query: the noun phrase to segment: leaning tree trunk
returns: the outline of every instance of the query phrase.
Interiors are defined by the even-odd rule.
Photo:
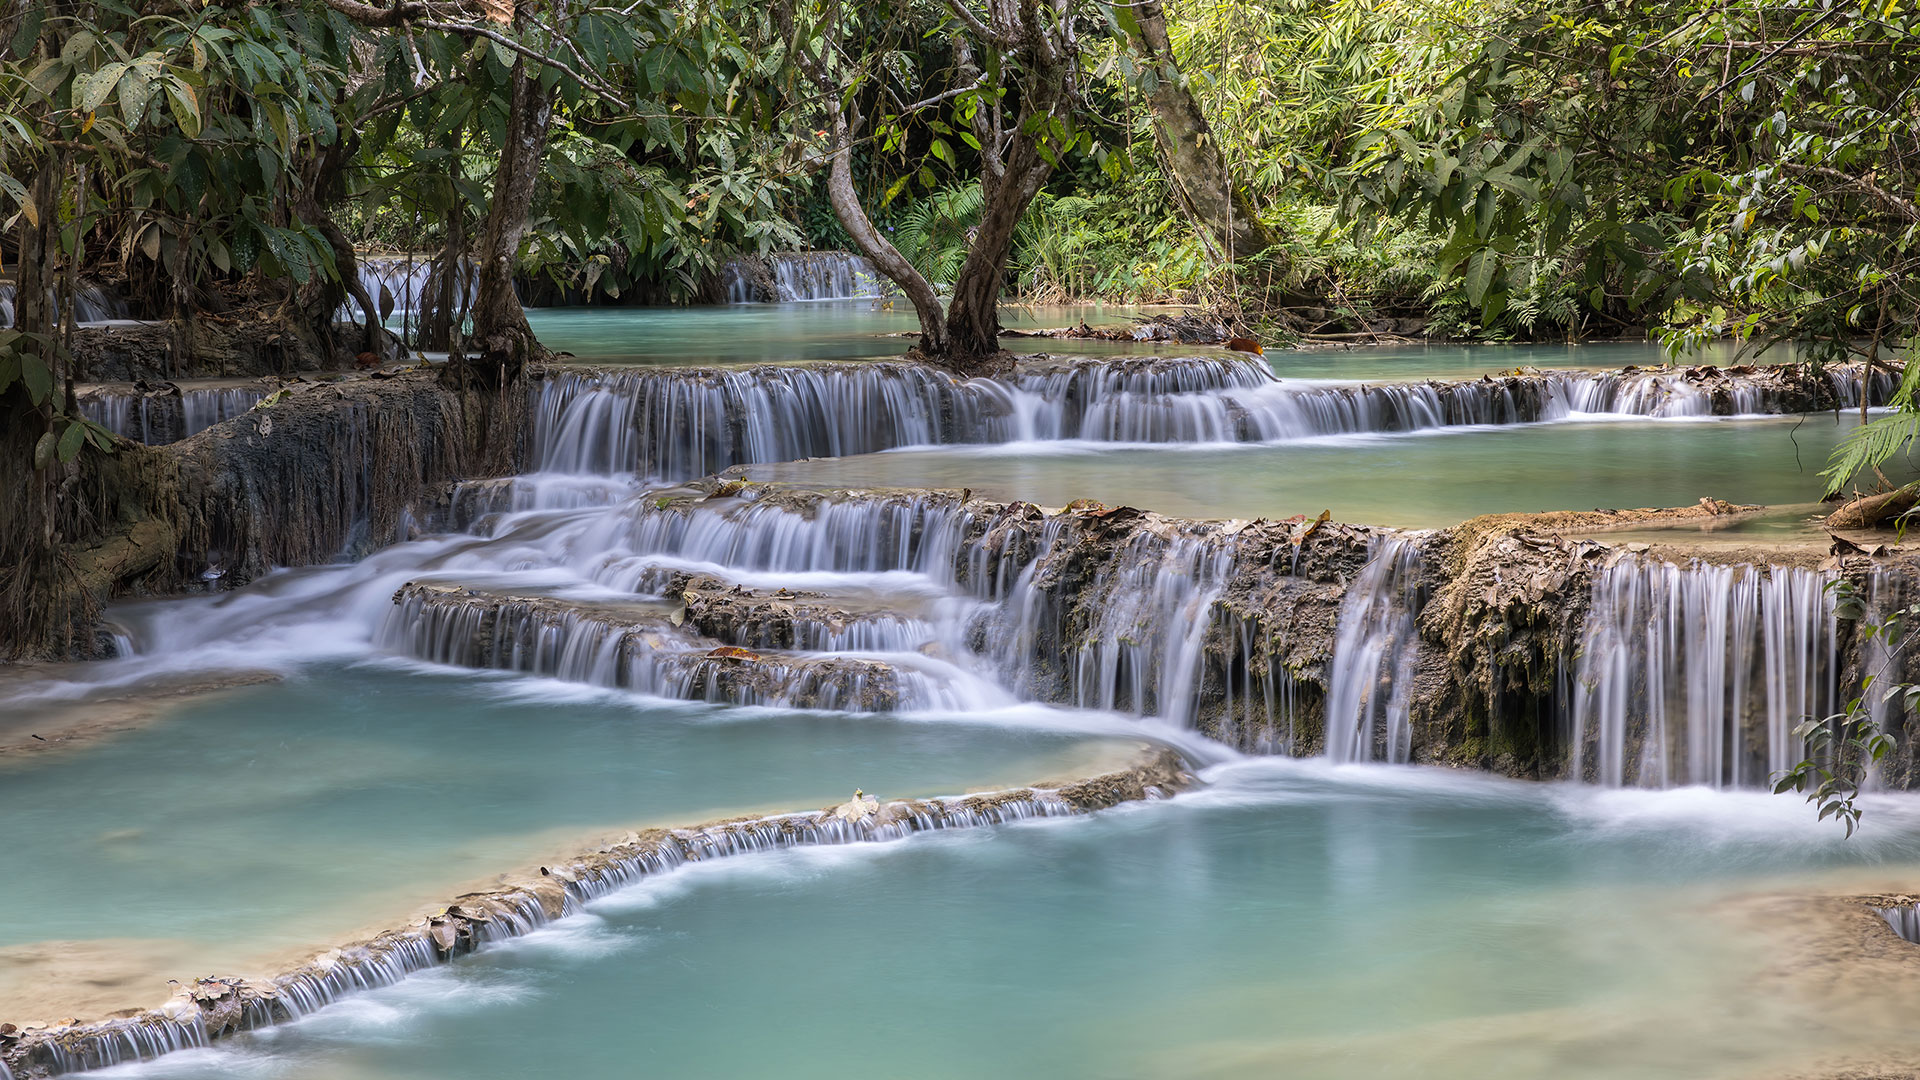
[[[351,241],[333,219],[324,202],[334,190],[342,168],[357,151],[359,139],[344,133],[333,145],[323,149],[311,165],[296,202],[296,213],[301,220],[317,229],[332,251],[340,287],[339,292],[329,289],[322,292],[324,311],[317,313],[323,340],[328,339],[341,293],[353,300],[361,309],[364,321],[362,348],[364,353],[383,359],[386,345],[381,311],[360,276],[356,253]]]
[[[1127,41],[1139,62],[1154,75],[1148,100],[1156,120],[1152,128],[1176,198],[1214,255],[1223,261],[1241,261],[1275,246],[1279,239],[1259,221],[1247,188],[1231,179],[1223,151],[1174,59],[1160,0],[1141,0],[1132,8],[1138,24],[1128,28]]]
[[[830,161],[828,187],[831,202],[837,218],[863,256],[902,290],[914,307],[922,329],[919,350],[929,358],[943,358],[950,349],[947,315],[933,286],[873,225],[860,202],[851,175],[851,131],[836,102],[829,106],[833,116],[832,127],[837,144]]]
[[[478,279],[473,313],[478,360],[477,378],[485,385],[498,386],[515,379],[540,350],[513,286],[513,270],[525,230],[552,117],[553,93],[542,86],[524,59],[515,66],[511,89],[510,109],[479,253]]]

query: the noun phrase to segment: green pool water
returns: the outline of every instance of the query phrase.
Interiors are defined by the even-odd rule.
[[[163,981],[227,970],[254,972],[279,950],[333,946],[498,875],[590,849],[634,826],[694,824],[749,812],[774,812],[838,804],[857,787],[886,796],[957,794],[1075,775],[1128,760],[1137,742],[1076,735],[1033,724],[892,720],[824,713],[673,706],[557,683],[362,665],[300,670],[284,682],[226,692],[175,708],[154,725],[95,745],[0,770],[0,818],[6,825],[10,872],[0,904],[0,1012],[10,1021],[45,1017],[32,1003],[68,999],[82,990],[54,977],[47,941],[117,973],[167,964],[108,1007],[154,1006],[166,996]]]
[[[1330,510],[1337,520],[1398,527],[1441,527],[1484,513],[1691,505],[1704,496],[1757,504],[1810,504],[1823,494],[1821,471],[1833,446],[1859,422],[1852,413],[1752,419],[1574,421],[1240,446],[1110,447],[1030,443],[991,447],[942,447],[750,467],[751,478],[828,487],[970,487],[977,495],[1060,507],[1079,497],[1191,517],[1272,518]],[[1888,474],[1912,474],[1914,463],[1902,460]]]
[[[1769,1074],[1823,1053],[1913,1049],[1920,1036],[1872,1011],[1834,1010],[1769,971],[1773,941],[1741,918],[1743,895],[1779,887],[1808,872],[1907,871],[1920,854],[1920,818],[1912,801],[1889,801],[1853,843],[1781,800],[1700,792],[1604,792],[1411,770],[1262,761],[1217,767],[1206,791],[1097,816],[875,845],[742,857],[673,873],[598,902],[582,917],[273,1032],[134,1071],[152,1077],[425,1078],[547,1075],[717,1077],[1438,1077],[1693,1078]]]

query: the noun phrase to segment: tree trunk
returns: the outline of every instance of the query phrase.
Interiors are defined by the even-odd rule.
[[[0,495],[10,512],[0,516],[0,658],[67,651],[77,626],[88,616],[83,598],[77,605],[68,584],[71,570],[61,548],[59,488],[65,469],[55,462],[40,468],[35,449],[53,429],[54,391],[42,402],[34,403],[23,380],[16,379],[0,395]],[[57,251],[58,195],[65,164],[57,158],[43,161],[29,189],[34,221],[20,214],[14,329],[42,336],[40,341],[18,343],[21,350],[42,358],[50,370],[52,388],[65,383],[51,293]]]
[[[968,374],[988,374],[1007,367],[1007,358],[999,346],[998,304],[1017,225],[1052,171],[1028,135],[1015,135],[1003,169],[982,176],[984,198],[981,218],[961,269],[956,278],[947,315],[950,342],[945,361],[947,365]]]
[[[828,181],[829,194],[837,218],[863,256],[900,288],[913,305],[923,330],[918,348],[930,358],[945,357],[950,347],[947,315],[933,286],[872,224],[860,202],[851,175],[851,132],[836,103],[830,106],[833,114],[832,126],[837,144],[830,162]]]
[[[1137,23],[1126,36],[1132,52],[1153,77],[1149,102],[1155,117],[1153,130],[1175,197],[1214,255],[1222,261],[1240,261],[1273,247],[1279,239],[1258,220],[1248,189],[1230,178],[1220,145],[1174,60],[1160,0],[1141,0],[1133,9]]]
[[[524,232],[550,128],[554,98],[522,58],[514,67],[508,121],[494,178],[491,202],[480,246],[477,291],[473,316],[478,352],[478,380],[486,386],[500,386],[517,378],[524,366],[540,352],[513,286],[513,271]]]

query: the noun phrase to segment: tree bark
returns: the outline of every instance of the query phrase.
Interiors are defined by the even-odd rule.
[[[829,107],[833,115],[832,128],[837,144],[830,160],[828,180],[829,195],[837,218],[863,256],[899,287],[913,305],[922,329],[919,347],[928,357],[943,357],[950,349],[947,315],[933,286],[872,224],[859,200],[851,174],[851,130],[836,101]]]
[[[326,201],[335,186],[341,170],[357,149],[358,137],[342,132],[334,144],[323,148],[307,169],[294,210],[299,218],[319,231],[333,252],[341,292],[325,290],[326,309],[318,314],[322,330],[331,330],[340,294],[350,298],[361,308],[364,322],[362,351],[384,357],[386,337],[378,306],[360,278],[356,253],[350,240],[338,226],[326,208]]]
[[[526,363],[538,356],[539,348],[513,286],[513,270],[524,233],[551,123],[554,97],[524,59],[515,65],[510,92],[510,108],[479,253],[477,292],[473,315],[479,363],[477,374],[483,385],[498,386],[516,379]]]
[[[1132,8],[1138,24],[1126,37],[1133,54],[1154,78],[1148,99],[1155,118],[1154,133],[1175,197],[1215,257],[1223,261],[1242,261],[1274,246],[1280,239],[1260,222],[1247,188],[1230,178],[1219,142],[1175,61],[1167,31],[1163,6],[1158,0],[1141,0]]]
[[[1028,135],[1016,134],[999,175],[983,175],[981,181],[985,198],[980,222],[956,280],[947,314],[949,342],[947,357],[949,365],[969,374],[985,374],[1005,367],[1006,359],[999,345],[998,297],[1001,293],[1016,227],[1052,171]]]

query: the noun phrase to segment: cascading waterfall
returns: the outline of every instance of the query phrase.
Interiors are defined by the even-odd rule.
[[[1693,377],[1683,372],[1545,373],[1454,383],[1354,385],[1280,381],[1264,363],[1246,358],[1188,358],[1179,360],[1091,360],[1027,366],[1005,378],[960,380],[934,368],[893,362],[733,370],[561,371],[549,374],[537,391],[533,460],[537,469],[576,473],[627,473],[674,481],[712,474],[731,466],[867,453],[912,446],[1073,440],[1100,443],[1268,443],[1305,438],[1559,420],[1582,414],[1670,417],[1773,413],[1806,407],[1805,394],[1768,376]],[[1829,369],[1832,402],[1858,405],[1863,373],[1856,367]],[[1891,373],[1874,371],[1869,400],[1884,403],[1895,384]]]
[[[189,388],[175,393],[149,393],[105,387],[79,395],[81,414],[119,435],[153,446],[179,441],[250,410],[268,394],[259,387]]]
[[[401,256],[363,256],[356,260],[359,281],[376,304],[381,304],[383,289],[393,300],[392,314],[414,313],[421,310],[427,299],[437,293],[440,285],[434,271],[434,257],[430,255],[405,255]],[[463,259],[454,272],[454,291],[460,310],[471,310],[477,290],[477,268],[470,259]],[[337,321],[359,323],[365,315],[355,300],[348,296],[335,315]]]
[[[886,284],[864,257],[844,252],[826,251],[776,254],[767,258],[780,302],[876,298],[886,295]]]
[[[1416,542],[1404,536],[1388,536],[1374,539],[1365,566],[1344,597],[1339,614],[1336,645],[1329,669],[1325,716],[1327,757],[1337,762],[1383,760],[1404,764],[1411,755],[1410,710],[1413,672],[1418,638],[1415,622],[1424,599],[1421,552]]]
[[[100,285],[84,284],[79,286],[74,295],[74,315],[76,325],[95,324],[128,319],[130,311],[127,302],[116,292]],[[0,328],[8,328],[13,325],[16,314],[18,293],[16,283],[0,281]],[[63,296],[55,289],[49,289],[47,295],[57,318],[64,309]]]
[[[400,592],[377,637],[390,650],[434,662],[525,673],[674,699],[716,703],[828,709],[850,712],[957,710],[982,705],[979,695],[967,693],[966,680],[940,678],[937,672],[849,653],[864,644],[889,653],[909,651],[892,632],[911,632],[907,623],[881,623],[848,632],[808,635],[834,651],[756,653],[726,648],[676,626],[665,612],[625,613],[573,608],[554,601],[460,593],[412,584]]]
[[[1082,706],[1160,716],[1182,727],[1192,725],[1201,688],[1202,650],[1213,607],[1236,570],[1232,546],[1216,537],[1177,536],[1169,540],[1149,533],[1133,537],[1116,563],[1116,581],[1095,581],[1090,587],[1095,594],[1108,597],[1081,645],[1073,667],[1074,700]]]
[[[965,383],[935,369],[910,364],[876,363],[854,366],[761,368],[733,371],[580,373],[560,372],[549,376],[537,392],[532,450],[535,470],[599,474],[630,472],[666,479],[685,479],[712,474],[735,464],[778,462],[813,456],[844,456],[914,445],[980,441],[996,409],[1004,410],[1005,393],[992,383]]]
[[[1670,564],[1627,559],[1596,570],[1576,678],[1572,740],[1572,775],[1605,785],[1655,787],[1694,784],[1722,787],[1757,786],[1801,760],[1805,745],[1792,731],[1805,718],[1827,716],[1837,709],[1838,647],[1834,604],[1821,575],[1799,568]]]

